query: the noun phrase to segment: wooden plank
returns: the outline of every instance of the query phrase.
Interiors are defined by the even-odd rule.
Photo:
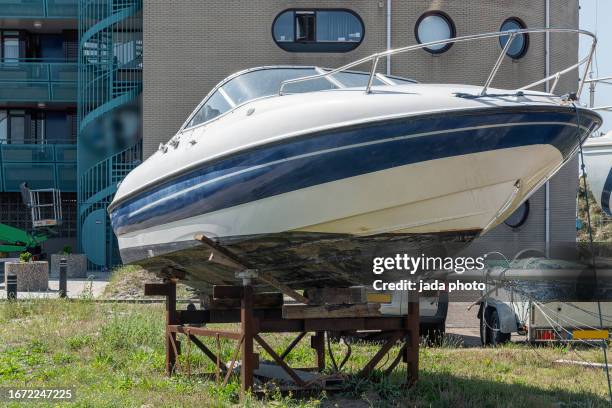
[[[272,292],[265,292],[263,293],[255,294],[253,301],[254,308],[260,309],[273,308],[280,308],[283,304],[283,297],[282,293]],[[211,298],[209,300],[209,308],[212,310],[218,310],[239,309],[241,305],[241,298]]]
[[[602,363],[598,363],[585,361],[567,360],[563,359],[559,359],[554,361],[555,364],[564,365],[571,365],[592,368],[606,369],[606,364]]]
[[[168,296],[169,293],[168,288],[168,284],[166,283],[145,283],[144,286],[144,295],[147,296]]]
[[[200,242],[211,253],[208,257],[208,262],[215,263],[239,270],[245,269],[249,269],[248,263],[237,256],[225,248],[219,245],[202,234],[198,234],[193,238]]]
[[[254,374],[259,377],[263,377],[269,379],[279,380],[285,382],[290,382],[294,379],[284,370],[284,368],[278,365],[269,363],[262,363],[259,367]],[[293,372],[304,382],[308,382],[316,380],[318,378],[318,374],[303,370],[293,369]]]
[[[212,298],[227,298],[238,299],[242,297],[243,293],[242,286],[222,285],[214,285],[213,288]]]
[[[325,305],[321,306],[297,305],[284,305],[282,309],[282,316],[286,319],[298,319],[321,318],[352,318],[375,317],[381,316],[379,310],[381,304],[370,304],[346,305]]]
[[[309,299],[308,299],[286,285],[278,281],[272,276],[268,274],[264,273],[258,273],[257,279],[261,280],[277,289],[285,295],[290,297],[297,301],[305,304],[309,304]]]
[[[177,310],[178,317],[178,321],[182,324],[204,324],[209,323],[210,319],[210,310]]]
[[[336,304],[363,304],[367,303],[367,294],[364,286],[353,286],[355,287],[339,288],[313,288],[307,289],[305,295],[309,300],[309,304],[313,305]]]

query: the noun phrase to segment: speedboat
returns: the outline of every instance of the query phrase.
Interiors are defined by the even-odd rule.
[[[586,167],[587,180],[594,196],[601,208],[608,216],[612,216],[612,203],[611,199],[612,187],[612,130],[605,135],[597,137],[591,137],[584,143],[583,150],[584,163]]]
[[[195,237],[204,237],[249,268],[264,271],[282,284],[296,289],[370,284],[377,276],[372,273],[372,258],[396,254],[452,254],[468,245],[471,240],[502,222],[570,159],[584,140],[602,124],[599,114],[552,94],[526,90],[507,90],[468,85],[423,84],[407,79],[380,74],[299,66],[279,66],[248,69],[225,78],[203,99],[176,134],[123,180],[108,210],[124,263],[136,263],[164,275],[177,277],[196,289],[236,282],[236,264],[215,260],[211,251]],[[396,271],[385,278],[406,277],[406,271]]]

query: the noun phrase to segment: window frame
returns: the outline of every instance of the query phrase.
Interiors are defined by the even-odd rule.
[[[420,16],[417,20],[414,27],[414,32],[415,38],[418,44],[423,44],[419,37],[418,31],[420,25],[425,18],[432,16],[437,16],[443,18],[448,24],[451,31],[450,41],[457,36],[457,32],[455,24],[453,19],[446,13],[440,10],[430,10],[420,15]],[[436,50],[426,47],[421,48],[432,55],[441,54],[446,52],[453,46],[454,42],[449,42],[443,47]]]
[[[298,11],[294,10],[292,17],[294,38],[293,41],[286,41],[292,43],[304,43],[308,44],[317,43],[316,36],[317,38],[317,15],[316,11],[299,10],[299,14],[307,17],[312,23],[312,36],[313,40],[307,40],[309,39],[302,40],[298,40],[298,30],[299,26],[298,21]]]
[[[288,52],[311,53],[344,53],[352,51],[358,48],[363,42],[366,35],[366,27],[364,21],[358,13],[348,8],[289,8],[283,10],[276,15],[271,25],[271,32],[272,38],[276,45],[283,50]],[[343,42],[335,41],[317,41],[317,14],[319,11],[330,12],[343,12],[351,14],[357,19],[361,26],[361,35],[359,41],[347,41]],[[297,24],[296,13],[301,12],[307,13],[310,12],[314,13],[314,41],[297,41]],[[277,41],[274,30],[279,17],[288,12],[292,12],[293,29],[294,29],[292,41]]]
[[[525,56],[529,48],[529,34],[525,33],[520,35],[523,37],[523,46],[518,54],[512,55],[506,52],[506,55],[514,60],[519,60]],[[517,23],[520,27],[520,29],[527,29],[527,26],[523,20],[517,17],[514,16],[507,18],[502,22],[498,31],[502,31],[502,27],[507,23],[511,21]],[[503,36],[499,36],[498,39],[499,45],[503,51],[504,46],[502,43]]]

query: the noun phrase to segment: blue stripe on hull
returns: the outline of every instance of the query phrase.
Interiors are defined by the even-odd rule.
[[[120,205],[111,214],[113,228],[117,235],[218,210],[311,186],[399,166],[443,158],[514,147],[541,144],[548,144],[557,148],[565,159],[577,146],[576,126],[567,126],[576,122],[576,115],[568,109],[551,111],[527,110],[529,111],[458,113],[372,123],[295,138],[276,144],[268,145],[218,161],[167,182]],[[580,114],[584,126],[590,129],[598,120],[595,115]],[[438,131],[449,128],[449,132],[416,137],[409,136]],[[547,122],[540,125],[515,127],[517,123]],[[482,127],[460,131],[454,129]]]
[[[611,168],[604,185],[601,198],[601,203],[603,211],[608,215],[612,217],[612,212],[610,206],[611,202],[612,186],[612,168]]]

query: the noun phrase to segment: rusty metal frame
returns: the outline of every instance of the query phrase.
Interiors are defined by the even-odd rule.
[[[254,391],[254,372],[259,366],[259,355],[254,352],[254,343],[259,344],[294,382],[291,390],[333,389],[333,382],[329,381],[343,379],[341,371],[350,356],[350,350],[338,365],[334,356],[329,354],[334,366],[331,375],[321,375],[305,382],[286,361],[287,357],[306,335],[312,331],[311,346],[316,355],[316,367],[299,368],[322,373],[325,369],[325,351],[331,352],[331,347],[325,345],[325,331],[378,330],[385,339],[379,350],[361,369],[357,375],[363,378],[370,378],[377,366],[396,344],[401,343],[400,349],[387,368],[382,371],[384,375],[389,375],[402,361],[407,363],[407,376],[405,386],[412,386],[418,377],[419,319],[418,298],[409,304],[408,316],[357,318],[322,318],[283,319],[280,310],[258,310],[253,307],[253,287],[248,284],[235,291],[241,297],[240,309],[216,313],[211,310],[176,310],[176,280],[169,280],[162,284],[145,284],[145,295],[162,295],[166,297],[166,373],[170,376],[178,372],[178,357],[181,353],[181,343],[177,335],[183,336],[187,342],[187,353],[189,358],[192,343],[215,364],[215,372],[211,373],[217,384],[227,385],[240,355],[241,361],[240,367],[241,399],[248,392]],[[296,336],[280,355],[261,336],[265,333],[286,333],[297,332]],[[236,341],[229,367],[222,361],[220,339]],[[240,323],[240,330],[221,330],[204,328],[207,323]],[[212,350],[201,341],[199,337],[215,339],[216,350]],[[192,375],[188,358],[185,369],[187,375]]]

